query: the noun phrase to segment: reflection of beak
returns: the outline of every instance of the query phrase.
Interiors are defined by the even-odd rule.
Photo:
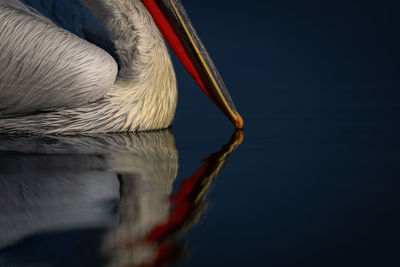
[[[179,238],[197,223],[207,208],[206,195],[215,178],[221,171],[228,158],[238,147],[243,142],[244,138],[243,131],[237,130],[232,136],[229,142],[218,151],[205,158],[201,167],[192,175],[183,181],[178,192],[171,196],[170,201],[172,208],[169,216],[167,220],[154,227],[143,240],[139,242],[136,240],[126,242],[121,244],[123,249],[130,249],[142,246],[153,246],[158,252],[154,254],[154,258],[145,266],[163,266],[175,259],[186,251],[177,246]]]
[[[183,181],[180,189],[176,194],[171,197],[171,201],[174,205],[174,208],[171,212],[170,218],[165,222],[154,228],[152,232],[150,232],[146,239],[149,243],[160,242],[169,238],[166,237],[179,230],[182,231],[186,224],[193,225],[202,214],[195,214],[198,212],[203,213],[205,209],[204,207],[205,197],[211,186],[215,178],[221,171],[228,158],[238,147],[243,142],[244,138],[243,130],[237,130],[233,135],[228,143],[222,147],[219,151],[212,154],[203,160],[202,167],[196,171],[193,175]]]
[[[187,70],[203,90],[234,124],[239,129],[243,128],[243,120],[237,111],[223,81],[218,72],[214,64],[200,40],[189,19],[182,5],[179,0],[141,0],[154,19],[158,27]]]

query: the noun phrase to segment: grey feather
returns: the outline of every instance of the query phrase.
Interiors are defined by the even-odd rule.
[[[162,36],[148,11],[139,0],[122,0],[96,1],[96,6],[90,1],[83,1],[104,25],[115,45],[121,65],[117,80],[117,64],[111,56],[101,49],[60,28],[33,11],[17,7],[14,0],[0,0],[0,66],[0,132],[5,133],[66,134],[138,131],[167,128],[173,122],[177,101],[177,87],[175,75],[170,57]]]
[[[56,26],[51,22],[26,8],[18,8],[18,4],[7,5],[3,3],[0,7],[0,56],[0,102],[0,117],[12,116],[32,113],[45,110],[50,110],[80,106],[100,99],[110,90],[116,78],[117,66],[113,58],[101,49]]]

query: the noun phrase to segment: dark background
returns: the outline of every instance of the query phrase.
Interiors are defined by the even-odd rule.
[[[231,266],[399,266],[400,234],[399,230],[400,178],[399,125],[400,105],[399,76],[400,48],[399,31],[399,5],[397,1],[182,1],[198,32],[215,62],[245,123],[245,141],[234,155],[209,196],[211,206],[203,221],[186,237],[192,248],[191,257],[181,265],[188,266],[226,265]],[[180,97],[174,128],[180,153],[181,175],[188,176],[193,169],[197,168],[196,161],[228,140],[233,128],[230,123],[196,86],[178,62],[177,67]]]
[[[400,266],[400,220],[399,216],[400,190],[400,150],[399,137],[400,93],[399,89],[400,41],[398,32],[400,24],[398,1],[288,1],[182,0],[195,27],[217,66],[245,123],[244,142],[235,152],[208,194],[209,207],[201,219],[179,242],[189,251],[187,258],[180,258],[177,265],[186,266]],[[175,190],[179,189],[181,181],[190,176],[201,166],[200,160],[221,148],[235,131],[228,120],[198,87],[174,56],[179,85],[179,104],[173,128],[179,153],[179,171]],[[102,258],[100,247],[105,228],[88,227],[84,229],[66,229],[62,231],[35,233],[20,243],[0,251],[0,256],[15,258],[28,266],[35,266],[25,258],[38,258],[42,262],[55,262],[54,266],[101,266]]]

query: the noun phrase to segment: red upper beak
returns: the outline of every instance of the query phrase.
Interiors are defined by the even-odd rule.
[[[179,0],[141,0],[152,16],[159,29],[185,67],[194,79],[203,90],[234,124],[239,129],[243,128],[243,120],[237,111],[222,79],[214,64],[203,45],[193,27],[182,5]]]

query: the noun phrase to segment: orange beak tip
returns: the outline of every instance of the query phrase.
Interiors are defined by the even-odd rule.
[[[235,121],[235,125],[237,129],[243,129],[243,123],[244,125],[243,119],[240,114],[236,112],[237,120]]]

